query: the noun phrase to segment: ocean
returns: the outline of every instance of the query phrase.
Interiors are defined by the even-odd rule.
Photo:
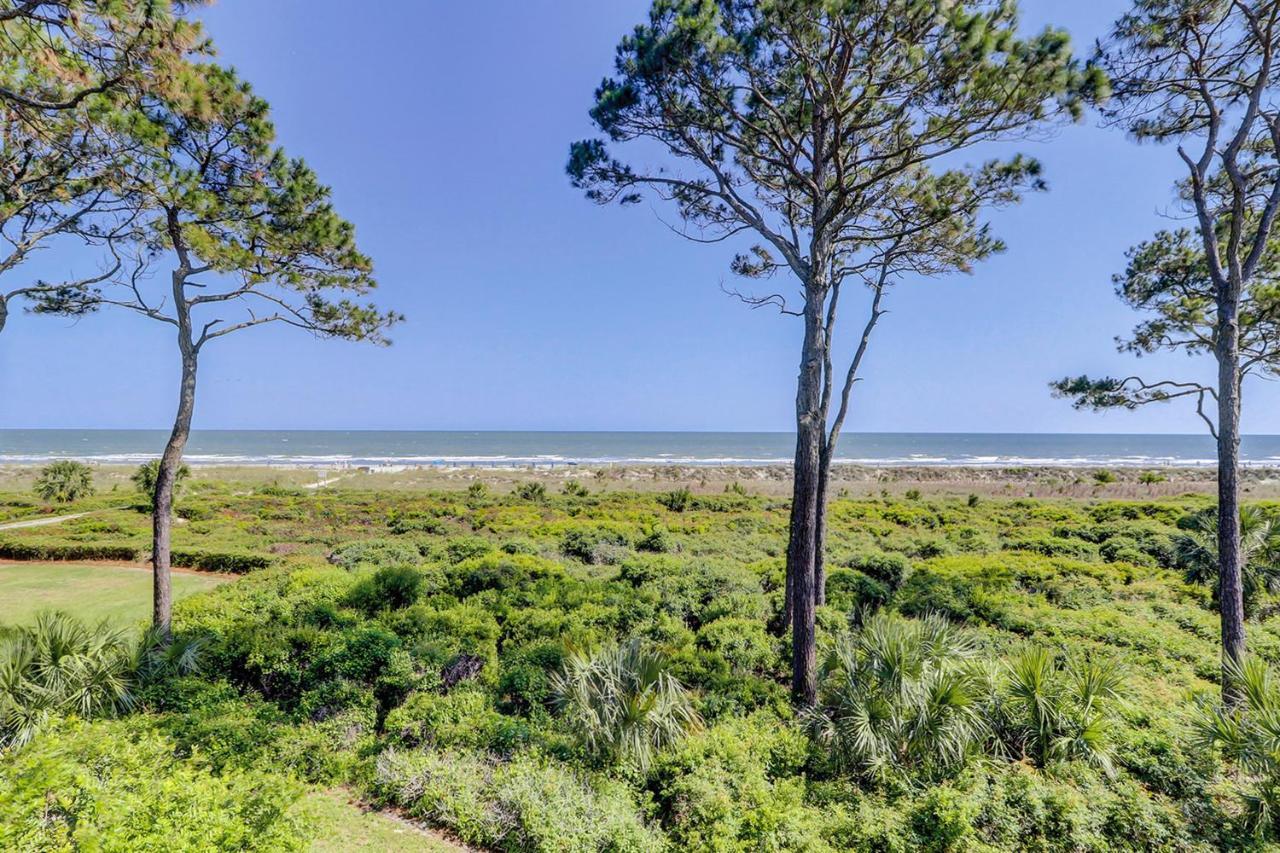
[[[791,433],[753,432],[512,432],[490,431],[306,431],[208,430],[192,432],[185,459],[192,465],[265,465],[322,467],[496,466],[509,467],[576,465],[762,465],[790,463],[794,439]],[[872,466],[959,466],[1194,467],[1214,464],[1214,443],[1208,435],[877,433],[845,433],[838,448],[837,461]],[[160,430],[0,430],[0,464],[33,464],[68,458],[104,464],[135,464],[160,455],[168,433]],[[1251,466],[1280,466],[1280,435],[1253,435],[1242,440],[1242,461]]]

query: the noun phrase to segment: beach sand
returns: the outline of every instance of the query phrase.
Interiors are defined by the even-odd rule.
[[[506,467],[389,467],[385,469],[264,466],[193,466],[192,479],[302,488],[378,490],[464,490],[477,481],[500,493],[536,479],[554,493],[572,479],[592,491],[667,491],[684,486],[697,493],[721,493],[735,482],[752,494],[783,497],[790,493],[790,467],[779,465],[749,466],[599,466],[558,464],[528,468]],[[879,497],[883,491],[895,496],[917,489],[922,495],[985,496],[1096,499],[1155,499],[1191,494],[1213,495],[1216,490],[1215,472],[1212,468],[1108,469],[1115,482],[1099,483],[1096,468],[1054,467],[989,468],[937,466],[881,467],[838,465],[832,471],[832,496]],[[1241,475],[1246,499],[1280,499],[1280,468],[1246,468]],[[99,493],[130,490],[131,466],[95,466],[95,482]],[[17,492],[29,490],[40,466],[11,465],[0,467],[0,491]],[[1143,474],[1164,478],[1158,482],[1139,482]]]

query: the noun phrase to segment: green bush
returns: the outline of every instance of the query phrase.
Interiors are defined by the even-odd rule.
[[[149,510],[153,504],[155,488],[161,460],[155,459],[138,466],[130,478],[138,492],[143,496],[146,506]],[[180,462],[175,475],[173,489],[175,497],[181,492],[183,485],[190,475],[190,467]]]
[[[913,621],[895,615],[876,614],[855,632],[837,637],[820,668],[818,705],[806,712],[805,723],[832,766],[880,783],[892,780],[936,780],[957,771],[981,751],[989,729],[982,702],[988,691],[979,669],[971,665],[977,649],[973,638],[936,615]]]
[[[701,733],[694,734],[674,748],[658,756],[648,775],[648,788],[653,794],[661,822],[675,849],[772,850],[805,851],[830,849],[821,832],[832,817],[832,811],[807,807],[804,801],[804,787],[797,776],[806,759],[807,741],[796,728],[768,713],[726,719]]]
[[[104,560],[135,562],[141,558],[141,548],[130,545],[103,543],[69,543],[43,542],[27,540],[0,540],[0,559],[27,561],[59,561]]]
[[[607,762],[629,761],[644,770],[658,751],[701,727],[701,722],[684,687],[668,672],[668,660],[636,638],[624,644],[605,646],[592,653],[574,652],[567,657],[563,671],[552,678],[553,695],[566,723],[586,752]]]
[[[897,591],[903,584],[910,572],[910,565],[905,558],[897,554],[873,553],[852,558],[846,565],[884,584],[891,594]]]
[[[351,589],[346,598],[346,604],[371,614],[383,609],[401,609],[415,603],[427,587],[427,578],[423,571],[411,565],[386,565],[375,570],[373,574],[361,578]]]
[[[411,533],[424,533],[432,535],[441,535],[448,532],[448,526],[443,520],[429,515],[425,516],[412,514],[408,515],[397,515],[388,520],[388,527],[391,533],[397,535],[403,535]]]
[[[488,590],[505,591],[526,585],[540,579],[563,576],[564,571],[558,564],[539,557],[522,554],[507,554],[502,552],[492,551],[482,556],[475,557],[462,561],[449,572],[449,582],[452,590],[461,597],[465,598]]]
[[[450,830],[465,842],[508,851],[557,851],[602,850],[643,853],[665,847],[664,838],[646,825],[629,793],[619,784],[585,776],[547,758],[522,753],[507,762],[496,762],[485,756],[459,750],[386,751],[377,760],[375,789],[385,802],[403,807],[409,814]]]
[[[199,550],[175,549],[171,551],[171,565],[179,567],[190,568],[213,572],[222,572],[236,574],[243,574],[267,568],[273,564],[272,558],[260,554],[216,552]]]
[[[542,502],[546,500],[547,492],[545,485],[537,481],[532,481],[521,484],[515,491],[515,496],[524,501],[533,502]]]
[[[0,848],[11,850],[151,850],[182,851],[227,850],[304,850],[307,833],[290,811],[302,790],[284,776],[256,771],[225,771],[214,775],[196,760],[177,757],[174,744],[135,718],[127,721],[88,723],[71,721],[59,724],[21,750],[0,758]]]
[[[672,512],[681,513],[688,509],[693,502],[693,493],[687,488],[682,488],[660,495],[657,499],[660,504]]]
[[[395,565],[417,565],[422,559],[417,547],[400,541],[380,539],[371,539],[348,543],[338,547],[329,555],[329,562],[348,570],[363,566],[376,567]]]
[[[34,488],[37,495],[46,502],[71,503],[94,495],[93,470],[83,463],[67,460],[61,460],[48,464],[40,470]]]
[[[487,749],[492,746],[502,725],[503,717],[494,709],[488,694],[481,690],[460,688],[447,694],[420,692],[411,694],[402,705],[390,712],[385,722],[385,730],[399,745],[408,747],[425,746],[441,748]]]
[[[602,529],[572,529],[562,539],[560,549],[565,556],[576,559],[591,565],[611,565],[621,562],[630,552],[627,538],[623,533]]]

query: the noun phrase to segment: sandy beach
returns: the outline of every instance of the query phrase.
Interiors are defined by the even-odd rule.
[[[697,493],[721,493],[736,483],[750,493],[782,497],[790,494],[789,466],[578,465],[558,464],[532,467],[494,467],[388,466],[384,468],[194,465],[191,478],[258,485],[271,483],[293,488],[346,490],[351,489],[464,490],[477,481],[501,493],[530,481],[541,481],[554,491],[573,480],[593,491],[665,491],[684,486]],[[885,466],[836,465],[832,471],[833,495],[857,498],[904,494],[915,489],[923,495],[987,496],[1092,499],[1156,499],[1189,494],[1213,495],[1217,487],[1213,469],[1180,467],[1143,469],[1042,466],[1015,467]],[[1280,468],[1258,467],[1244,469],[1242,479],[1248,499],[1280,499]],[[0,491],[23,491],[32,485],[39,465],[0,465]],[[128,489],[132,466],[96,465],[94,478],[100,492]]]

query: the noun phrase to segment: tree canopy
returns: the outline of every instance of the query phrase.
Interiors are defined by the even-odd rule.
[[[618,44],[614,74],[599,85],[590,117],[605,136],[572,144],[567,169],[571,182],[596,203],[634,204],[649,194],[674,205],[682,222],[680,233],[694,241],[717,242],[748,234],[755,242],[731,261],[734,273],[756,281],[790,273],[799,289],[798,301],[789,288],[737,295],[754,308],[769,305],[805,321],[796,402],[797,442],[784,623],[792,624],[796,663],[795,692],[810,704],[816,697],[812,604],[822,602],[826,488],[830,464],[871,334],[882,314],[884,290],[902,277],[964,271],[1003,247],[981,217],[987,208],[1010,204],[1044,184],[1039,163],[1020,154],[964,166],[955,156],[983,143],[1032,136],[1057,117],[1078,118],[1087,102],[1106,95],[1106,76],[1073,58],[1066,33],[1052,29],[1023,39],[1014,3],[925,0],[778,0],[654,0],[648,20]],[[866,286],[871,295],[861,340],[849,366],[836,369],[831,345],[846,284]],[[638,166],[656,150],[664,156],[653,166]],[[623,145],[636,155],[625,160],[614,150]]]

